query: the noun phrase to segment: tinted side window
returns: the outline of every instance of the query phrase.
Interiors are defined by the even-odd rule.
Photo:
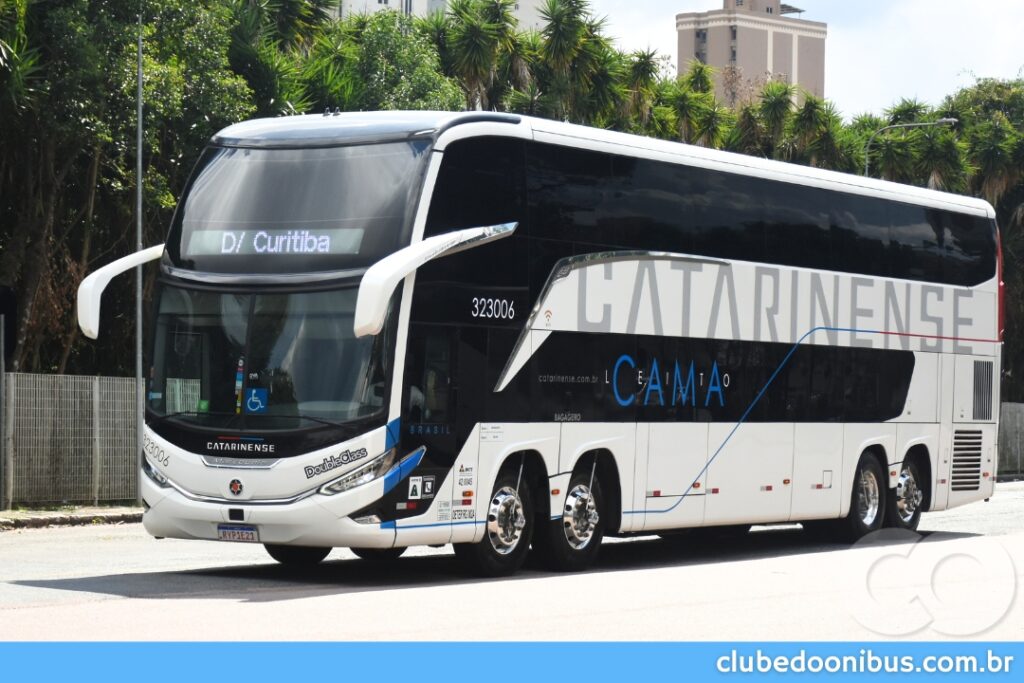
[[[527,163],[527,189],[529,200],[530,233],[532,237],[597,244],[603,244],[599,231],[599,224],[607,221],[608,207],[613,198],[611,166],[611,156],[601,153],[570,148],[545,145],[532,145],[530,150]]]
[[[780,264],[812,268],[829,269],[833,267],[829,211],[830,199],[827,192],[819,189],[767,181],[759,181],[764,188],[762,194],[769,259]]]
[[[889,208],[891,230],[890,235],[890,260],[893,277],[936,282],[943,282],[942,259],[942,229],[939,223],[939,212],[918,206],[898,203],[892,203]]]
[[[521,141],[508,138],[471,138],[453,143],[445,150],[432,197],[425,230],[425,237],[466,228],[491,225],[513,221],[526,221],[523,182],[524,145]]]
[[[996,265],[995,231],[991,220],[987,218],[948,213],[946,223],[944,264],[946,279],[953,284],[971,285],[986,281],[995,275]]]
[[[831,228],[830,233],[832,248],[832,267],[839,271],[888,277],[890,273],[889,255],[890,231],[887,203],[879,199],[843,193],[829,193],[829,215]]]

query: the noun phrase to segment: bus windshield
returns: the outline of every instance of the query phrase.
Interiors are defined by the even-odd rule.
[[[417,141],[323,148],[269,149],[213,147],[204,151],[176,212],[167,243],[167,252],[173,266],[197,271],[248,274],[321,272],[367,267],[408,243],[408,227],[416,203],[427,142]]]
[[[164,285],[159,300],[147,398],[151,419],[172,419],[196,426],[232,430],[295,430],[362,420],[383,414],[387,389],[386,332],[372,337],[354,338],[353,319],[357,289],[352,287],[330,291],[290,293],[234,293],[193,290]]]

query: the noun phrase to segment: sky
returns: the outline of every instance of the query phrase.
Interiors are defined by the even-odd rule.
[[[975,77],[1024,78],[1024,2],[1018,0],[791,0],[787,3],[805,9],[802,19],[827,22],[825,96],[834,102],[847,120],[862,112],[880,113],[903,97],[919,99],[935,106],[946,96],[975,81]],[[675,14],[721,8],[722,0],[591,0],[593,13],[607,18],[606,34],[614,37],[620,49],[631,50],[651,48],[669,56],[673,66],[677,63]]]

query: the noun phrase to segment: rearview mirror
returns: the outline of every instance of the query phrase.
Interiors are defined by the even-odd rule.
[[[356,337],[378,334],[382,328],[390,299],[398,283],[421,266],[434,259],[510,236],[519,223],[513,222],[504,224],[466,229],[434,236],[404,248],[382,259],[369,268],[363,276],[358,292],[354,318],[354,333]]]
[[[100,308],[102,293],[113,278],[118,275],[150,261],[160,258],[165,246],[161,244],[129,255],[115,261],[101,268],[84,279],[78,288],[77,303],[78,321],[84,335],[92,339],[98,339],[99,330]]]

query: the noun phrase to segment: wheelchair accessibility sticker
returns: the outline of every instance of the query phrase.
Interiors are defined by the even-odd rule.
[[[246,390],[244,405],[246,413],[253,414],[266,413],[268,405],[268,390],[265,388],[250,388]]]

